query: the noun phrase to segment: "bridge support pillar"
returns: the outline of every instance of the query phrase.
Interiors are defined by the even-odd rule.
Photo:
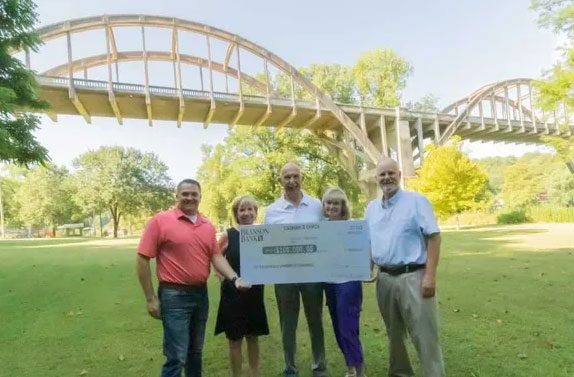
[[[374,178],[372,178],[367,181],[363,181],[359,182],[360,187],[362,192],[365,196],[367,203],[372,200],[382,195],[380,188],[376,182]]]
[[[369,139],[379,150],[383,150],[383,145],[391,150],[384,153],[397,161],[402,174],[402,186],[406,180],[415,177],[414,157],[409,122],[405,120],[400,120],[400,109],[397,109],[397,117],[394,128],[391,132],[387,127],[382,127],[378,130],[373,131],[369,135]],[[373,199],[381,195],[380,189],[373,175],[375,167],[371,165],[368,169],[372,173],[367,177],[361,178],[359,173],[359,183],[361,190],[368,200]]]
[[[415,177],[414,159],[410,131],[409,122],[405,120],[400,120],[394,125],[396,126],[394,132],[389,139],[389,144],[392,150],[396,151],[396,158],[404,180]]]

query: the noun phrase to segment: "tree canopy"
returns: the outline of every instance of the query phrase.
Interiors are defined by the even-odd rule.
[[[570,37],[572,37],[574,32],[574,3],[570,0],[531,0],[531,8],[539,13],[539,17],[538,22],[540,26],[551,29],[557,33],[564,32]]]
[[[539,80],[536,84],[540,91],[538,103],[544,110],[555,110],[562,104],[566,106],[568,113],[572,113],[574,106],[574,95],[572,91],[574,83],[574,2],[567,0],[532,0],[530,7],[539,13],[539,24],[543,27],[549,28],[557,33],[562,33],[567,36],[568,42],[563,48],[564,54],[562,60],[556,63],[543,80]],[[574,160],[574,138],[565,139],[551,136],[544,136],[543,140],[554,147],[564,162]],[[563,129],[569,126],[564,124]]]
[[[536,85],[540,91],[538,102],[544,110],[556,110],[561,103],[566,107],[565,111],[571,113],[574,108],[574,95],[572,91],[574,84],[574,2],[566,0],[532,0],[530,7],[539,13],[539,25],[565,35],[568,40],[563,49],[563,59],[555,64],[543,80],[538,81]],[[574,175],[569,172],[564,163],[574,161],[574,138],[565,139],[552,136],[544,136],[543,141],[553,146],[562,165],[550,174],[545,181],[547,191],[552,202],[556,204],[570,206],[574,205]],[[561,128],[568,129],[570,124],[564,124]]]
[[[254,195],[261,207],[269,204],[280,196],[282,189],[279,181],[281,168],[287,162],[296,161],[301,165],[304,176],[303,188],[308,194],[320,198],[328,187],[339,186],[345,190],[355,208],[354,216],[361,216],[365,200],[356,184],[315,136],[306,131],[286,129],[279,132],[271,128],[260,128],[239,127],[229,132],[223,143],[214,147],[202,146],[204,155],[202,164],[198,171],[198,178],[206,189],[202,193],[201,211],[217,223],[232,223],[230,210],[233,199],[239,195],[248,193]]]
[[[36,50],[40,42],[37,36],[33,33],[33,28],[37,21],[37,15],[35,11],[35,4],[29,0],[0,0],[0,161],[12,162],[26,165],[33,163],[44,163],[49,159],[47,150],[41,146],[33,135],[33,131],[37,129],[40,121],[38,116],[21,112],[26,109],[33,111],[46,109],[47,104],[36,97],[35,92],[36,83],[33,72],[29,70],[15,57],[10,53],[19,50]]]
[[[487,189],[488,177],[482,168],[475,162],[469,159],[460,149],[460,141],[459,137],[454,137],[446,145],[438,146],[430,143],[427,147],[428,153],[422,166],[417,172],[417,177],[408,182],[409,187],[426,195],[433,205],[436,212],[443,217],[460,213],[465,210],[481,208],[488,204],[488,194]]]
[[[102,147],[97,150],[85,153],[74,160],[74,166],[77,170],[75,174],[77,189],[76,201],[87,212],[105,209],[110,211],[113,222],[113,235],[117,237],[119,224],[122,217],[143,212],[149,214],[168,207],[173,203],[173,185],[167,173],[168,168],[154,153],[144,153],[132,148],[114,147]]]
[[[513,156],[503,157],[498,156],[494,157],[489,157],[480,159],[476,161],[483,169],[487,174],[489,179],[489,186],[491,190],[494,194],[499,194],[502,190],[502,186],[504,182],[504,171],[510,166],[516,163],[517,158]]]
[[[54,233],[56,227],[65,223],[76,217],[80,212],[73,200],[75,189],[72,179],[67,169],[49,164],[44,167],[40,166],[30,170],[26,174],[24,179],[17,187],[15,194],[15,200],[19,208],[18,213],[18,217],[21,222],[27,225],[36,226],[50,226]]]
[[[280,195],[282,189],[279,183],[279,171],[284,164],[290,161],[296,161],[302,166],[305,176],[304,189],[310,194],[319,198],[329,186],[339,186],[345,190],[354,208],[353,215],[361,217],[365,201],[358,185],[339,163],[328,148],[322,141],[309,131],[289,129],[282,130],[245,127],[238,127],[231,131],[223,143],[214,147],[203,146],[203,161],[197,176],[208,189],[203,192],[202,211],[214,221],[220,223],[231,222],[230,207],[234,197],[241,194],[250,193],[263,205],[268,205]],[[375,49],[361,55],[354,65],[324,64],[314,64],[300,68],[301,72],[336,102],[346,104],[359,104],[379,106],[396,106],[400,104],[400,94],[412,69],[408,62],[389,49]],[[280,73],[270,78],[273,93],[281,97],[291,97],[291,80],[286,74]],[[295,98],[313,101],[314,96],[295,86]],[[248,89],[245,93],[253,93],[254,89]],[[260,73],[258,79],[265,79]],[[334,135],[339,139],[343,135]]]
[[[380,48],[363,53],[359,58],[353,68],[353,75],[361,103],[368,106],[391,107],[400,105],[400,91],[405,88],[407,78],[412,72],[412,66],[404,59],[395,53],[392,49],[386,48]]]
[[[380,48],[364,52],[353,65],[327,64],[312,64],[306,67],[300,67],[299,71],[309,78],[315,85],[327,94],[336,102],[344,104],[362,104],[366,106],[377,106],[390,107],[399,106],[401,101],[401,92],[405,87],[407,78],[412,72],[412,67],[410,63],[390,49],[384,48]],[[284,73],[280,72],[270,78],[271,89],[277,95],[284,98],[291,96],[291,78]],[[316,100],[313,95],[296,86],[295,91],[295,98],[312,101]],[[252,94],[258,92],[252,88],[246,88],[245,93]],[[262,81],[266,81],[263,73],[255,76]]]

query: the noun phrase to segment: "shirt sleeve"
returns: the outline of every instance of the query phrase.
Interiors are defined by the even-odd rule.
[[[428,236],[440,232],[434,213],[432,206],[428,199],[422,195],[417,195],[417,219],[418,223],[423,235]]]
[[[225,231],[218,240],[218,244],[219,250],[223,253],[225,252],[228,246],[228,236],[227,231]]]
[[[373,201],[369,202],[364,213],[364,221],[365,219],[368,223],[369,218],[369,214],[372,206],[372,202]]]
[[[217,241],[215,228],[212,225],[212,235],[211,239],[210,256],[214,256],[216,254],[221,254],[221,250]]]
[[[150,258],[155,258],[157,255],[160,242],[160,228],[156,217],[153,217],[148,223],[145,228],[142,234],[138,248],[138,254],[146,256]]]
[[[266,224],[264,225],[270,224],[270,220],[272,208],[272,205],[269,205],[266,209],[265,214],[263,220],[263,224]]]

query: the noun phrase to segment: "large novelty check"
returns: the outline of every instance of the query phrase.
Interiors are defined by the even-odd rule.
[[[258,225],[240,227],[240,253],[241,277],[252,284],[323,282],[331,282],[357,280],[366,280],[370,278],[369,244],[368,227],[365,221],[326,221],[317,223]]]

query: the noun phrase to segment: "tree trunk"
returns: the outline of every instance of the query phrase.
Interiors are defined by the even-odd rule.
[[[460,230],[460,226],[459,215],[458,213],[456,216],[456,227],[457,231]]]
[[[118,231],[120,219],[120,215],[119,210],[116,206],[111,206],[110,211],[112,216],[113,224],[113,236],[114,238],[118,238]]]
[[[113,236],[114,238],[118,238],[118,222],[114,216],[113,223]]]
[[[103,232],[102,215],[101,211],[100,209],[99,215],[100,231],[100,238],[103,238]]]

